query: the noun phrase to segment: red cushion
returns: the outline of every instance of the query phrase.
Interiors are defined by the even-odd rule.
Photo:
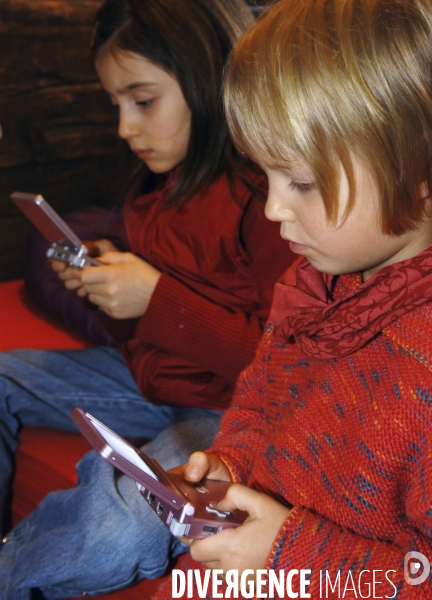
[[[3,317],[0,329],[0,350],[24,348],[54,349],[65,348],[81,348],[89,345],[84,338],[63,327],[40,312],[29,297],[21,280],[0,283],[0,309]]]
[[[16,472],[13,485],[13,496],[12,509],[14,525],[34,508],[49,491],[68,488],[76,483],[75,464],[90,447],[85,439],[79,434],[56,431],[48,428],[25,427],[22,431],[21,442],[16,458]],[[21,348],[57,349],[62,348],[81,348],[91,345],[82,337],[77,335],[40,313],[27,294],[22,281],[0,283],[0,313],[3,317],[0,327],[0,351]],[[150,599],[162,579],[143,581],[134,587],[104,596],[98,597],[113,600],[123,600]]]

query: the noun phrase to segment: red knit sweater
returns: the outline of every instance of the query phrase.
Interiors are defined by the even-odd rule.
[[[329,597],[354,598],[392,597],[398,589],[397,598],[432,598],[432,577],[419,585],[407,585],[404,576],[404,559],[407,552],[417,550],[432,561],[432,303],[428,301],[432,294],[432,254],[431,248],[415,259],[425,270],[414,293],[404,273],[405,262],[387,268],[393,279],[384,276],[374,285],[373,279],[361,302],[369,303],[367,323],[359,327],[363,313],[355,303],[364,286],[359,275],[345,275],[333,279],[326,306],[337,306],[334,315],[343,312],[343,319],[335,319],[325,333],[330,338],[338,338],[330,356],[323,356],[328,350],[328,339],[321,355],[317,347],[307,352],[301,338],[307,328],[320,329],[320,320],[315,312],[296,332],[294,323],[283,342],[276,333],[286,323],[280,321],[281,312],[291,299],[290,290],[280,285],[270,320],[253,365],[242,374],[232,406],[225,415],[213,449],[228,465],[235,480],[266,493],[293,508],[278,534],[267,562],[266,569],[311,569],[311,584],[307,590],[313,599]],[[356,348],[338,351],[347,344],[346,323],[354,330],[358,327]],[[170,598],[170,583],[156,595],[158,600]],[[381,331],[371,332],[373,319],[387,323]],[[327,576],[334,586],[339,570],[340,582],[333,593],[325,581]],[[375,569],[375,596],[365,585],[372,582]],[[299,321],[309,309],[303,297],[303,311],[298,311]],[[351,298],[354,304],[344,313],[344,301]],[[192,560],[184,568],[199,568]],[[382,303],[375,303],[376,294],[382,294]],[[308,340],[321,342],[320,333]]]
[[[252,361],[269,313],[274,284],[294,258],[288,246],[280,237],[278,224],[269,222],[265,217],[263,204],[257,201],[238,177],[234,181],[237,203],[232,199],[225,174],[218,177],[205,192],[196,195],[181,208],[159,209],[177,174],[177,170],[168,178],[165,188],[137,198],[131,208],[125,211],[124,218],[131,249],[163,273],[133,337],[120,348],[143,395],[149,402],[185,406],[203,406],[209,408],[225,408],[230,402],[238,375]]]

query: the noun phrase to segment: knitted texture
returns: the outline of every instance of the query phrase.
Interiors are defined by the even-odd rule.
[[[432,560],[432,383],[431,362],[432,304],[428,302],[400,317],[359,349],[348,355],[330,358],[305,355],[297,343],[282,343],[275,334],[272,321],[267,327],[255,361],[241,376],[231,409],[227,411],[213,449],[227,464],[237,481],[270,495],[293,509],[278,534],[267,562],[266,569],[311,569],[310,598],[330,597],[359,598],[358,574],[365,570],[361,578],[363,597],[391,597],[398,591],[397,598],[432,598],[431,577],[421,585],[407,585],[404,576],[404,559],[407,552],[416,550]],[[337,301],[353,292],[362,283],[358,274],[338,277],[332,299]],[[340,587],[325,589],[326,573],[333,584],[340,570]],[[170,597],[169,583],[155,596],[160,600]],[[367,583],[372,584],[374,569],[376,583],[375,596],[367,594]],[[191,559],[184,569],[201,568]]]

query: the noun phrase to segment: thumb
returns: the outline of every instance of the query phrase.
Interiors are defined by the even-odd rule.
[[[105,239],[102,239],[91,242],[84,242],[87,247],[91,246],[95,253],[94,256],[103,254],[109,252],[114,252],[118,251],[117,247],[109,240]],[[90,253],[90,247],[89,250]]]
[[[239,484],[233,484],[228,490],[223,500],[219,503],[219,507],[224,510],[231,512],[237,509],[239,510],[246,511],[250,516],[252,518],[256,517],[259,507],[262,494],[243,485]]]
[[[230,473],[224,463],[216,456],[211,453],[203,452],[195,452],[190,457],[185,469],[184,475],[187,480],[197,482],[206,477],[212,479],[216,479],[224,481],[231,481]]]
[[[122,264],[128,262],[130,253],[115,251],[109,251],[105,252],[98,257],[98,259],[107,264],[113,265],[116,264]]]
[[[204,452],[199,451],[194,453],[190,456],[187,464],[185,470],[184,475],[187,480],[195,482],[199,481],[209,474],[211,466],[210,459],[209,455]]]

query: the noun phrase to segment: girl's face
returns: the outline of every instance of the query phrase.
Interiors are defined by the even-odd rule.
[[[392,236],[383,233],[380,224],[379,194],[366,169],[354,157],[353,161],[356,175],[356,193],[354,206],[344,222],[342,218],[349,196],[348,181],[341,167],[339,208],[336,225],[328,220],[325,213],[324,203],[315,185],[312,170],[301,160],[290,163],[290,166],[276,165],[263,166],[269,181],[269,192],[265,210],[267,218],[281,223],[281,236],[290,242],[291,251],[305,256],[317,270],[331,274],[362,272],[365,281],[384,266],[401,261],[414,256],[432,244],[432,225],[430,219],[425,219],[415,231],[410,231],[400,236]]]
[[[111,98],[113,105],[118,106],[119,112],[119,123],[118,130],[119,136],[127,141],[130,147],[148,167],[153,173],[166,173],[182,162],[186,155],[190,135],[191,121],[191,113],[187,105],[177,80],[170,74],[143,57],[132,53],[119,51],[114,54],[107,52],[102,54],[96,61],[96,69],[102,85]]]

